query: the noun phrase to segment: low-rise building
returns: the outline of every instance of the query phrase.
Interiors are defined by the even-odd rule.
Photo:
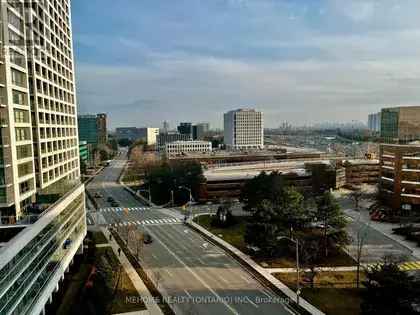
[[[188,141],[192,140],[191,135],[187,134],[182,134],[175,132],[173,133],[163,133],[158,135],[157,138],[157,144],[156,146],[158,151],[164,151],[165,149],[165,145],[176,141]]]
[[[420,145],[394,145],[384,144],[380,146],[380,165],[381,169],[380,186],[380,193],[386,204],[390,206],[395,211],[405,210],[420,211]]]
[[[257,176],[262,172],[270,173],[275,171],[280,173],[290,185],[295,187],[302,192],[307,193],[317,192],[334,188],[335,182],[335,172],[329,161],[319,161],[315,162],[299,161],[273,162],[261,162],[236,166],[212,167],[204,171],[204,175],[205,181],[200,185],[199,196],[200,201],[216,200],[228,197],[239,198],[241,190],[247,181]]]
[[[187,153],[200,153],[204,154],[208,153],[212,151],[212,147],[211,142],[201,141],[177,141],[165,144],[165,153],[166,157],[181,155],[183,155]]]
[[[346,184],[351,186],[355,185],[370,184],[377,184],[379,180],[380,174],[380,169],[379,160],[357,159],[350,160],[344,160],[343,164],[345,171]]]

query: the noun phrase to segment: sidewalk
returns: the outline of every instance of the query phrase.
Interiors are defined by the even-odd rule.
[[[254,261],[250,257],[231,245],[220,238],[214,235],[199,225],[189,220],[189,224],[196,229],[216,243],[227,249],[257,272],[273,285],[280,290],[289,298],[295,302],[297,297],[296,293],[289,288],[272,275],[269,271],[259,265]],[[300,306],[311,314],[318,315],[325,315],[324,313],[309,303],[300,296]]]
[[[160,308],[156,303],[154,297],[150,293],[145,285],[125,255],[122,250],[120,257],[118,254],[118,249],[119,247],[113,237],[109,243],[113,250],[134,286],[143,300],[148,310],[148,314],[153,315],[164,315]],[[105,236],[109,236],[107,229],[102,227],[101,230]]]

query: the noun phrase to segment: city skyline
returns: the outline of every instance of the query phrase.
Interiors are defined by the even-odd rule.
[[[93,0],[88,2],[74,1],[75,44],[77,60],[80,112],[108,112],[111,118],[110,127],[137,122],[143,125],[156,125],[166,119],[173,124],[184,120],[199,121],[205,117],[214,127],[222,127],[222,112],[241,107],[252,107],[267,113],[266,127],[276,127],[278,121],[286,120],[298,125],[302,125],[328,121],[365,121],[368,114],[388,106],[420,104],[418,58],[420,46],[416,44],[420,25],[415,13],[419,10],[420,4],[415,1],[398,2],[393,0],[381,1],[276,1],[271,0],[253,1],[238,0],[161,2]]]

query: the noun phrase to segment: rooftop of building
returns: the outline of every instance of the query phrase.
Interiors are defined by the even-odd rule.
[[[272,161],[266,162],[241,163],[237,165],[212,168],[205,170],[203,174],[207,181],[237,180],[244,180],[254,178],[262,172],[270,173],[274,171],[277,171],[283,174],[295,174],[298,176],[305,176],[310,175],[310,171],[305,166],[306,164],[316,162],[309,160],[307,161],[303,160],[301,161],[280,161],[276,162]],[[327,160],[319,160],[315,163],[320,164],[331,165],[331,162]]]
[[[344,160],[344,163],[346,163],[350,165],[377,165],[379,164],[379,160],[375,159],[350,159],[348,160]]]

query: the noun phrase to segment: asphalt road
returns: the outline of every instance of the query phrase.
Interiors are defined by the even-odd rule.
[[[418,259],[412,255],[410,250],[396,241],[388,237],[379,231],[373,228],[368,224],[366,222],[368,215],[368,210],[364,209],[359,212],[359,216],[347,210],[354,208],[354,202],[345,197],[339,197],[338,200],[344,212],[348,214],[350,221],[348,225],[347,230],[351,239],[351,244],[347,248],[349,252],[353,257],[357,257],[358,237],[363,243],[363,247],[361,259],[362,263],[377,263],[383,261],[384,257],[391,256],[397,258],[401,261],[417,261]]]
[[[223,250],[207,241],[199,234],[189,228],[182,223],[182,217],[179,212],[166,209],[151,209],[142,204],[120,185],[116,181],[125,162],[125,157],[115,160],[90,183],[87,188],[92,194],[99,193],[104,197],[96,199],[101,210],[90,215],[97,224],[115,225],[123,233],[129,229],[132,249],[137,248],[135,238],[146,231],[154,238],[151,244],[143,245],[140,249],[140,261],[148,274],[163,295],[171,304],[176,314],[206,314],[211,315],[218,314],[293,314],[287,307],[288,301],[283,300],[269,289],[265,287]],[[128,208],[129,212],[121,209],[106,209],[111,207],[106,200],[107,196],[111,196],[119,203],[121,208]]]

